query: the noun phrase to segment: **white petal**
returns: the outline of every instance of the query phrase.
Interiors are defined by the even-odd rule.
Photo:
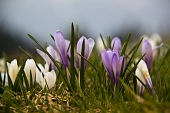
[[[8,73],[10,77],[13,84],[14,84],[16,78],[18,73],[18,69],[17,60],[15,59],[10,63],[7,62]]]
[[[53,86],[54,87],[56,80],[56,76],[54,71],[53,70],[50,72],[45,73],[44,78],[43,88],[45,88],[46,82],[50,90]],[[45,80],[46,80],[46,81],[45,82]]]
[[[137,66],[140,71],[143,75],[145,79],[151,78],[150,77],[150,76],[146,63],[142,60],[141,59]]]
[[[36,69],[36,65],[34,60],[32,59],[27,59],[27,60],[25,64],[24,70],[26,75],[30,85],[30,70],[32,75],[32,78],[33,82],[32,80],[33,84],[35,80]]]
[[[142,74],[138,68],[137,68],[135,72],[135,74],[146,86],[146,82]],[[145,88],[141,82],[137,79],[137,85],[139,90],[139,94],[142,95]]]

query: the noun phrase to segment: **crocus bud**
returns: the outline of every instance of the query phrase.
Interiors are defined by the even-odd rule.
[[[158,49],[158,48],[162,47],[163,43],[161,45],[157,46],[156,46],[153,48],[149,41],[147,39],[143,40],[142,47],[142,55],[144,55],[145,53],[144,60],[146,63],[149,70],[151,70],[152,64],[153,54],[154,50]]]
[[[7,62],[8,73],[10,77],[13,84],[14,84],[16,78],[19,70],[19,68],[17,64],[17,60],[15,58],[12,62],[11,60],[11,63],[9,63]]]
[[[122,64],[124,65],[123,70],[125,69],[126,64],[126,60],[124,56],[119,56],[118,50],[116,49],[112,50],[103,50],[101,54],[103,64],[106,70],[109,75],[110,78],[115,85],[117,85],[118,81],[118,77],[119,77],[122,65]]]
[[[115,49],[119,50],[118,51],[120,55],[121,47],[122,47],[121,40],[117,37],[116,37],[112,39],[111,44],[111,48]]]
[[[94,44],[94,40],[91,38],[87,39],[86,37],[82,36],[79,40],[77,44],[77,51],[80,55],[82,50],[83,39],[85,41],[85,45],[84,56],[87,60],[88,59],[91,53],[95,43]],[[79,68],[81,65],[81,56],[78,56],[79,60]],[[86,62],[84,59],[84,71],[86,68]]]
[[[135,72],[136,76],[146,85],[147,85],[147,87],[151,90],[154,95],[155,93],[155,92],[153,88],[152,82],[150,76],[146,63],[142,60],[138,63],[137,68]],[[139,90],[139,94],[142,95],[144,90],[144,86],[142,84],[138,79],[137,82]]]
[[[32,83],[34,86],[35,79],[36,69],[36,65],[34,60],[32,59],[27,59],[26,63],[25,64],[24,70],[28,81],[30,86],[31,83],[30,78],[30,76],[32,76]]]

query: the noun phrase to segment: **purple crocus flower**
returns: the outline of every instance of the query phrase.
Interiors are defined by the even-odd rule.
[[[61,31],[57,30],[54,35],[54,38],[57,49],[60,55],[61,60],[64,67],[65,69],[69,64],[69,62],[67,56],[67,50],[69,45],[69,41],[64,39],[64,37]]]
[[[153,49],[150,42],[146,39],[143,41],[142,48],[142,55],[144,55],[145,53],[144,60],[149,70],[151,70],[152,64],[153,54],[154,50],[158,49],[158,48],[162,47],[163,43],[161,45],[157,46],[156,45]]]
[[[52,70],[55,70],[55,65],[54,64],[47,54],[42,51],[38,49],[36,49],[37,53],[42,57],[49,66],[51,65]],[[57,56],[58,56],[56,51],[50,44],[47,48],[47,52],[51,55],[54,60],[57,60]]]
[[[82,36],[79,40],[77,44],[77,51],[80,55],[82,50],[83,39],[85,41],[85,45],[84,56],[87,60],[88,59],[91,53],[95,43],[93,39],[91,38],[87,39],[86,37]],[[81,56],[78,56],[79,62],[79,68],[81,65]],[[84,71],[86,68],[86,62],[84,59]]]
[[[112,39],[111,44],[111,48],[116,49],[117,49],[120,54],[121,46],[122,48],[121,40],[117,37],[116,37]]]
[[[119,77],[122,65],[123,60],[124,61],[124,65],[123,69],[125,69],[126,64],[126,60],[124,56],[122,56],[120,57],[117,49],[112,50],[108,49],[110,50],[105,51],[107,50],[103,50],[101,54],[103,64],[106,70],[109,75],[110,78],[115,85],[117,85],[118,81],[118,77]]]

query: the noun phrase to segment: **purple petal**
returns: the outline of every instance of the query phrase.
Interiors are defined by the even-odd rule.
[[[54,35],[54,38],[56,46],[61,58],[63,66],[64,66],[65,69],[67,65],[68,66],[67,52],[65,40],[63,35],[58,29]]]
[[[155,46],[153,49],[154,52],[155,50],[161,48],[163,45],[163,43],[158,46]]]
[[[50,45],[47,47],[47,50],[54,60],[57,60],[57,53],[55,49]],[[51,67],[52,65],[52,70],[55,70],[56,69],[54,64],[50,58],[48,57],[50,61]]]
[[[57,58],[57,53],[55,49],[54,49],[50,44],[47,48],[48,53],[52,56],[55,61]]]
[[[87,41],[88,41],[86,37],[82,36],[79,40],[77,44],[77,51],[80,55],[81,54],[82,48],[83,40],[85,40],[85,47],[84,56],[87,60],[88,59],[89,51],[89,45]],[[81,65],[81,58],[82,57],[78,56],[79,60],[79,68]],[[84,61],[84,69],[86,69],[86,61]]]
[[[126,59],[124,55],[122,56],[119,59],[120,60],[121,66],[122,67],[122,62],[123,62],[123,66],[125,66],[123,67],[123,72],[125,70],[125,67],[126,67]],[[124,61],[124,62],[123,61]]]
[[[118,77],[120,73],[121,65],[121,63],[117,55],[115,54],[113,54],[112,61],[112,66],[114,74],[114,84],[116,84],[117,86],[118,81]]]
[[[91,53],[95,43],[93,39],[91,38],[90,37],[87,41],[87,42],[89,46],[89,48],[88,59]]]
[[[119,51],[118,50],[114,48],[113,51],[113,53],[117,55],[119,58],[120,56],[119,55]]]
[[[103,50],[101,54],[102,61],[105,68],[109,75],[109,76],[113,82],[113,78],[112,67],[112,63],[113,51],[109,50],[108,51],[104,50]]]
[[[146,83],[148,87],[152,92],[152,94],[155,94],[155,92],[153,88],[152,82],[150,78],[150,76],[147,80],[146,78]]]
[[[152,47],[148,40],[144,40],[142,45],[142,55],[144,55],[145,54],[145,56],[144,56],[144,60],[146,63],[149,70],[151,69],[151,66],[152,66],[152,54],[153,54]],[[145,53],[146,53],[146,54]]]
[[[117,49],[120,54],[121,46],[122,48],[121,40],[117,37],[116,37],[112,39],[111,44],[111,48],[116,49]]]
[[[43,58],[48,65],[50,65],[50,60],[48,56],[49,55],[47,55],[42,51],[38,49],[36,49],[37,53]]]
[[[138,86],[139,90],[139,95],[142,96],[145,88],[143,85],[139,85],[141,86]]]

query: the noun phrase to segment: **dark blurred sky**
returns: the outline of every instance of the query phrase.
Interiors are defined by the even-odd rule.
[[[130,32],[139,32],[142,34],[151,34],[155,32],[162,34],[168,34],[170,30],[170,1],[168,0],[135,0],[45,0],[0,0],[0,22],[3,23],[3,28],[11,32],[8,32],[12,34],[19,33],[21,38],[26,41],[31,41],[26,34],[28,33],[32,35],[42,42],[47,42],[51,43],[53,39],[49,38],[51,33],[53,35],[56,30],[61,30],[65,37],[69,37],[70,30],[70,26],[72,22],[79,25],[80,32],[87,33],[88,37],[94,38],[98,37],[100,33],[104,36],[110,35],[113,36],[119,33]]]

